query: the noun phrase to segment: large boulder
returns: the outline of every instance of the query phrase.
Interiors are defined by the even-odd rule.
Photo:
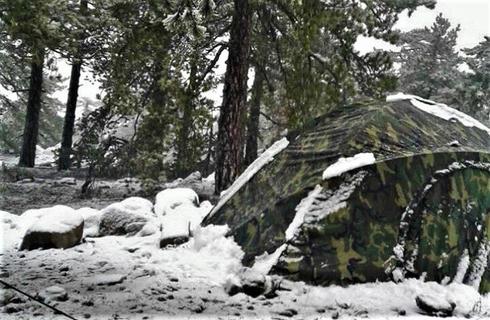
[[[44,249],[55,248],[69,248],[74,246],[80,242],[83,232],[84,218],[73,209],[66,206],[58,205],[53,207],[27,211],[21,217],[26,224],[30,222],[21,244],[20,250],[31,250],[40,248]]]
[[[159,224],[155,216],[151,202],[145,199],[137,197],[131,197],[121,202],[112,204],[101,211],[99,230],[99,236],[114,235],[135,235],[144,236],[153,234],[159,230]]]

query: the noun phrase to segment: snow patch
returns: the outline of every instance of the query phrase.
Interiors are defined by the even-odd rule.
[[[272,268],[278,261],[283,252],[287,249],[287,244],[285,243],[279,247],[272,253],[270,254],[266,252],[263,254],[259,256],[255,257],[254,266],[253,264],[252,270],[261,274],[265,275],[269,273]]]
[[[210,213],[210,216],[214,215],[220,208],[254,176],[257,172],[274,159],[274,157],[287,147],[289,144],[288,138],[283,138],[277,141],[260,155],[234,182],[226,191],[221,194],[221,197],[218,203],[212,210]]]
[[[306,198],[302,199],[296,208],[296,214],[293,220],[290,224],[285,232],[285,237],[286,241],[291,240],[295,235],[302,224],[303,224],[305,215],[309,212],[311,207],[318,196],[323,189],[320,185],[316,185],[316,187],[310,192]]]
[[[360,171],[341,184],[338,189],[333,191],[329,190],[325,193],[320,193],[317,195],[304,218],[304,223],[313,224],[323,219],[330,214],[338,211],[347,206],[347,200],[355,190],[362,182],[367,175],[367,171]]]
[[[342,157],[338,159],[335,163],[329,166],[323,173],[323,179],[325,180],[342,175],[343,173],[359,168],[369,165],[374,164],[376,160],[373,153],[360,153],[350,157],[346,158]]]
[[[465,249],[463,254],[459,261],[456,274],[452,282],[455,283],[463,283],[464,277],[465,276],[469,266],[470,262],[469,254],[467,249]]]
[[[455,120],[459,121],[463,125],[467,127],[475,127],[486,132],[490,135],[490,129],[480,122],[468,115],[458,110],[452,108],[444,104],[439,103],[429,100],[413,95],[407,95],[402,93],[398,93],[387,97],[385,101],[390,102],[408,100],[410,101],[412,105],[421,110],[428,113],[448,121]]]

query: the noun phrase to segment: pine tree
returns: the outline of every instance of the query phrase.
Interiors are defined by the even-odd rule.
[[[12,42],[18,41],[20,43],[18,47],[24,58],[29,60],[30,70],[29,86],[22,146],[19,162],[20,166],[34,167],[35,161],[36,146],[38,142],[39,124],[42,100],[43,74],[47,51],[69,46],[69,39],[63,36],[65,27],[70,24],[71,20],[67,10],[69,2],[58,0],[35,1],[23,0],[1,0],[0,5],[0,17],[2,30]]]
[[[79,31],[78,35],[80,43],[75,50],[75,54],[72,58],[72,65],[66,105],[65,117],[64,121],[60,152],[58,163],[58,170],[66,170],[70,168],[71,164],[71,156],[72,142],[74,130],[76,111],[78,96],[78,92],[83,60],[83,37],[84,39],[83,31]],[[88,0],[80,0],[80,4],[79,13],[82,19],[87,14],[88,6]]]
[[[463,59],[469,68],[469,72],[465,73],[463,81],[458,85],[458,100],[462,110],[463,111],[490,125],[490,37],[486,36],[479,44],[472,48],[463,49],[465,56]]]
[[[450,22],[439,13],[434,23],[430,28],[416,29],[402,34],[400,38],[401,51],[395,55],[396,62],[400,63],[399,75],[399,90],[407,93],[416,95],[455,106],[456,86],[462,78],[462,74],[457,67],[463,62],[456,49],[456,41],[460,27],[451,28]]]

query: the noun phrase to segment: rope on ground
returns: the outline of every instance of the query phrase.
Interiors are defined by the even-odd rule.
[[[77,320],[77,319],[62,311],[56,308],[27,293],[0,279],[0,283],[6,287],[18,292],[39,303],[46,307],[47,307],[53,310],[57,313],[62,315],[72,320]]]

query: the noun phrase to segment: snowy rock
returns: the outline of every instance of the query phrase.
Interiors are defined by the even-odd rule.
[[[199,181],[202,180],[202,176],[200,172],[198,171],[197,171],[190,174],[182,181],[183,183]]]
[[[182,244],[188,242],[190,238],[188,235],[174,235],[176,236],[162,237],[160,239],[160,248],[165,248],[169,246],[174,246]]]
[[[209,183],[214,185],[215,181],[215,174],[214,172],[212,173],[207,177],[202,179],[203,182]]]
[[[57,182],[60,184],[69,185],[76,185],[76,179],[74,178],[68,177],[66,177],[61,179]]]
[[[15,293],[11,290],[5,289],[1,289],[0,287],[0,307],[9,304],[15,296]]]
[[[139,235],[144,236],[153,234],[159,230],[159,227],[152,210],[153,207],[150,201],[142,198],[132,197],[121,202],[112,204],[101,211],[99,230],[99,236],[112,235]]]
[[[195,207],[199,206],[199,198],[197,194],[194,190],[187,188],[174,188],[172,189],[167,189],[162,191],[157,194],[155,204],[155,213],[160,216],[166,215],[168,211],[182,205],[190,205]]]
[[[21,221],[21,217],[17,216],[4,211],[0,211],[0,254],[5,251],[10,250],[17,246],[21,242],[23,233],[26,231],[22,229]]]
[[[68,300],[68,295],[65,289],[61,287],[57,286],[51,286],[39,292],[38,296],[41,300],[45,302],[54,301],[64,301]]]
[[[273,278],[269,276],[266,276],[251,269],[246,269],[237,277],[232,277],[228,278],[225,284],[225,291],[230,295],[234,295],[239,293],[243,293],[254,298],[263,295],[270,297],[275,296],[275,292],[278,287],[276,278]]]
[[[447,299],[441,296],[435,295],[424,294],[420,294],[415,299],[417,306],[423,311],[428,314],[432,316],[440,316],[445,317],[452,316],[454,310],[456,306],[456,304],[447,300]]]
[[[84,220],[82,216],[70,207],[58,205],[53,207],[39,210],[33,210],[22,215],[23,218],[30,217],[36,218],[28,228],[21,243],[20,250],[31,250],[41,248],[45,249],[52,248],[69,248],[74,246],[80,242],[83,232]]]
[[[12,229],[14,229],[18,227],[18,216],[12,214],[8,212],[0,210],[0,223],[7,228]]]
[[[77,210],[77,211],[84,219],[84,223],[83,238],[88,237],[95,237],[99,235],[99,231],[100,217],[101,215],[100,211],[92,208],[85,207]]]
[[[130,197],[120,202],[121,206],[122,205],[129,210],[134,211],[140,214],[145,215],[154,215],[153,212],[153,204],[149,200],[139,197]]]
[[[204,201],[201,206],[196,207],[193,203],[185,203],[173,208],[167,208],[165,212],[167,213],[160,219],[162,223],[162,239],[166,239],[185,236],[185,237],[189,237],[192,233],[200,224],[206,215],[208,214],[212,207],[211,203],[208,201]]]

